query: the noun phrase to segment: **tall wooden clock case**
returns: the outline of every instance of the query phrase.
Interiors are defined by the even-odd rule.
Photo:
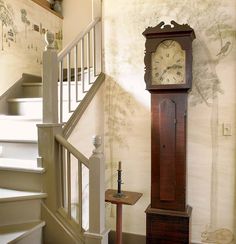
[[[144,61],[146,66],[145,75],[146,88],[151,94],[151,117],[152,121],[151,132],[151,203],[146,210],[147,226],[147,243],[150,244],[186,244],[190,243],[190,223],[192,208],[186,204],[186,133],[187,111],[187,97],[192,85],[192,42],[195,37],[194,31],[188,24],[180,25],[171,20],[171,25],[166,25],[163,21],[155,27],[149,27],[142,33],[146,38],[146,49]]]

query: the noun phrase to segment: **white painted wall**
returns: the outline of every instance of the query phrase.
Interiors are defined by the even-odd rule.
[[[63,46],[64,46],[74,39],[77,34],[81,31],[91,22],[92,18],[92,0],[64,0],[62,3],[64,20],[63,18]]]

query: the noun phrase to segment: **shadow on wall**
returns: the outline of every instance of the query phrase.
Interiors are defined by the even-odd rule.
[[[145,216],[144,211],[150,201],[150,174],[151,168],[150,164],[151,150],[151,136],[150,138],[151,131],[150,118],[151,120],[150,110],[134,98],[134,96],[129,92],[123,89],[113,77],[107,75],[105,86],[105,144],[106,166],[106,187],[109,188],[116,189],[117,171],[116,173],[118,161],[122,160],[123,180],[126,183],[121,187],[126,190],[143,192],[143,197],[137,204],[136,215],[133,215],[134,208],[127,210],[127,216],[124,216],[124,229],[128,226],[138,225],[137,216],[144,221],[136,228],[141,230],[142,233],[145,229]],[[110,223],[112,226],[115,219],[114,208],[107,204],[107,212]],[[150,96],[148,92],[147,92],[146,96]]]
[[[106,155],[108,160],[107,167],[110,171],[110,176],[108,180],[110,183],[110,187],[114,189],[114,175],[116,172],[116,165],[117,161],[114,154],[115,146],[119,146],[119,147],[128,149],[129,146],[125,137],[124,134],[131,130],[132,130],[132,124],[128,118],[134,114],[136,106],[135,107],[135,102],[132,96],[119,85],[111,76],[106,76],[105,101],[105,148],[107,155]]]

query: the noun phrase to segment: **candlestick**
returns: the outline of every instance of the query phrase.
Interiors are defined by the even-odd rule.
[[[122,174],[121,165],[121,161],[119,161],[118,164],[118,168],[117,173],[118,171],[118,175],[117,184],[118,182],[117,192],[114,196],[114,197],[118,197],[119,198],[124,196],[124,195],[121,190],[122,179],[121,176],[122,178],[121,172]]]
[[[121,161],[119,161],[118,166],[119,164],[118,169],[119,170],[121,170]]]

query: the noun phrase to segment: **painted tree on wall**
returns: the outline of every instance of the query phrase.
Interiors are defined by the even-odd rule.
[[[217,175],[218,153],[218,133],[219,117],[218,113],[219,107],[219,95],[223,93],[221,86],[222,82],[219,77],[216,71],[217,66],[230,54],[236,35],[235,25],[233,26],[231,17],[224,9],[224,2],[217,0],[213,1],[209,0],[201,1],[200,0],[182,1],[177,4],[169,0],[166,6],[170,10],[176,9],[177,13],[177,21],[182,22],[183,20],[183,16],[187,16],[187,22],[196,30],[197,38],[194,42],[194,50],[196,51],[196,55],[194,55],[193,72],[193,87],[190,98],[192,107],[203,103],[211,109],[211,138],[212,144],[211,181],[211,208],[209,228],[208,231],[203,232],[202,241],[209,241],[207,233],[216,229],[220,222],[217,218],[217,204],[218,200],[217,191],[218,173]],[[227,235],[224,243],[231,243],[233,236]]]
[[[1,29],[2,49],[3,52],[4,48],[4,27],[14,26],[14,16],[13,11],[10,5],[7,5],[4,1],[0,0],[0,13]]]
[[[30,22],[27,17],[27,11],[25,9],[21,9],[21,21],[24,23],[25,27],[25,38],[27,38],[27,28],[30,24]]]

